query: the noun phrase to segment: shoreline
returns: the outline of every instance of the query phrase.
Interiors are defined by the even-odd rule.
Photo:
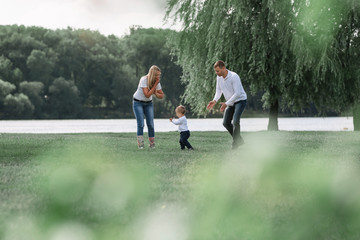
[[[81,119],[75,119],[71,120],[0,120],[0,133],[117,133],[136,132],[137,127],[135,119],[89,119],[85,120]],[[353,131],[353,117],[306,117],[304,118],[278,118],[279,130],[282,131]],[[226,131],[222,124],[222,118],[187,118],[190,131]],[[240,123],[242,132],[246,132],[267,131],[268,118],[241,118]],[[170,123],[168,119],[154,119],[155,132],[168,132],[177,131],[177,126]],[[145,123],[144,132],[148,131]]]

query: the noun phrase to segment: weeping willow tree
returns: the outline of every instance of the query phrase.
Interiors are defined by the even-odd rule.
[[[353,0],[346,0],[342,1],[332,0],[304,0],[299,2],[296,6],[294,22],[294,31],[292,43],[292,51],[297,58],[295,71],[296,73],[294,80],[299,84],[302,93],[307,92],[306,98],[301,101],[314,103],[317,109],[321,111],[332,110],[339,112],[354,107],[354,128],[356,130],[360,130],[360,126],[355,123],[360,121],[359,112],[355,111],[358,108],[360,96],[360,39],[359,33],[360,27],[360,2]],[[296,92],[287,91],[291,95],[295,95]]]
[[[269,130],[278,130],[278,124],[277,120],[279,109],[285,107],[297,112],[314,103],[321,113],[327,110],[342,110],[355,102],[358,97],[354,94],[359,87],[359,80],[356,73],[356,62],[351,61],[357,58],[358,25],[359,7],[357,1],[349,0],[341,2],[333,0],[328,1],[322,0],[208,0],[169,0],[166,18],[181,22],[183,27],[179,37],[172,39],[179,62],[183,69],[183,75],[182,79],[186,84],[184,99],[199,115],[206,114],[205,104],[213,97],[215,89],[215,77],[212,67],[214,62],[219,59],[225,60],[229,69],[236,71],[240,76],[245,87],[249,87],[253,94],[260,91],[264,93],[262,99],[264,107],[269,109]],[[351,69],[352,73],[345,73]]]

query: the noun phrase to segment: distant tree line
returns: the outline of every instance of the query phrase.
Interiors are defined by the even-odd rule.
[[[12,26],[0,26],[0,119],[48,119],[133,118],[132,105],[132,95],[136,89],[140,77],[146,74],[151,65],[156,64],[162,69],[162,76],[161,83],[166,96],[162,101],[155,99],[155,117],[160,118],[173,116],[174,108],[179,104],[185,104],[188,108],[190,116],[205,115],[199,109],[207,104],[198,105],[204,100],[200,97],[212,92],[215,81],[215,75],[212,68],[212,62],[215,58],[205,61],[209,64],[205,66],[200,54],[193,56],[187,61],[186,70],[194,69],[194,73],[201,82],[202,90],[192,84],[191,76],[182,73],[185,61],[179,61],[177,56],[174,52],[175,39],[181,40],[184,35],[170,29],[146,29],[136,26],[130,28],[130,33],[122,37],[118,37],[114,35],[105,36],[96,31],[80,29],[70,29],[51,30],[39,27]],[[244,116],[267,116],[268,110],[264,110],[262,101],[264,90],[250,91],[249,77],[245,74],[240,74],[248,94],[248,104]],[[318,113],[314,105],[302,109],[301,115],[313,116]],[[280,113],[289,115],[295,113],[289,108],[283,107]],[[198,50],[205,49],[201,42],[195,41],[191,46],[199,46]],[[212,112],[207,115],[213,117],[221,117],[220,112]],[[194,100],[191,104],[185,90],[193,95]]]
[[[165,99],[156,103],[155,112],[156,117],[167,117],[179,102],[184,88],[181,84],[182,69],[174,63],[174,59],[170,54],[171,50],[167,43],[167,39],[172,30],[164,29],[145,29],[138,27],[131,27],[130,34],[121,38],[111,35],[107,37],[96,31],[67,29],[59,30],[51,30],[39,27],[13,26],[0,26],[0,119],[58,119],[81,118],[126,118],[133,117],[132,108],[132,95],[135,91],[140,77],[147,74],[149,67],[154,64],[158,65],[162,70],[162,77],[161,82],[166,95]]]

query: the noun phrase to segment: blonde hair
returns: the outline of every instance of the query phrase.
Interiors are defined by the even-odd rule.
[[[148,88],[151,89],[154,85],[156,81],[156,74],[157,72],[161,72],[160,68],[158,66],[154,65],[152,65],[149,70],[148,74],[145,76],[147,76],[148,84]]]
[[[176,109],[176,111],[177,111],[182,114],[185,114],[186,113],[186,109],[183,105],[179,105]]]

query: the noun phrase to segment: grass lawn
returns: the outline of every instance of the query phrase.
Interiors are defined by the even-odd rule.
[[[0,239],[37,239],[66,239],[70,240],[95,239],[248,239],[360,239],[360,132],[266,132],[242,133],[246,144],[235,150],[230,150],[231,142],[230,136],[224,132],[193,132],[189,140],[196,151],[181,151],[178,142],[178,132],[156,133],[156,149],[137,150],[135,134],[0,134]]]

